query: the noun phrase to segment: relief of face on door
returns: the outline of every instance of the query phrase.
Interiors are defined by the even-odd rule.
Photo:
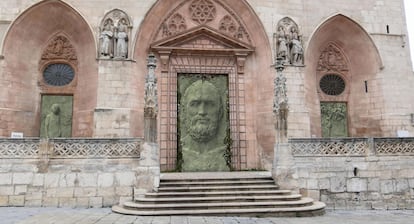
[[[229,170],[230,161],[229,132],[228,86],[228,77],[224,75],[192,74],[180,74],[178,77],[178,129],[179,137],[178,154],[179,154],[177,163],[182,171],[225,171]]]

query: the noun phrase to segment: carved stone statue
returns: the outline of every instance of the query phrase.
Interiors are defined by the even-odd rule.
[[[290,63],[293,65],[302,65],[303,63],[303,49],[301,40],[299,35],[295,27],[292,27],[291,29],[291,33],[292,39],[290,44],[291,50]]]
[[[51,107],[51,112],[48,114],[47,115],[45,121],[45,127],[46,137],[51,138],[58,137],[62,137],[61,127],[62,123],[61,125],[60,107],[59,104],[53,104]]]
[[[279,57],[283,59],[283,61],[288,61],[288,47],[287,38],[284,27],[283,26],[279,26],[277,34],[278,48],[277,53],[277,57]]]
[[[183,160],[182,171],[222,171],[229,170],[224,155],[226,148],[222,138],[218,137],[218,132],[223,116],[223,110],[224,106],[218,88],[207,80],[197,80],[187,87],[183,95],[181,103],[182,112],[179,118],[184,121],[184,125],[186,136],[182,136],[181,140]]]
[[[298,29],[298,25],[291,19],[286,17],[279,21],[277,27],[277,31],[274,35],[275,40],[274,40],[276,47],[276,57],[281,58],[284,64],[287,65],[299,66],[303,65],[303,60],[304,50],[302,40],[302,38]]]
[[[116,41],[117,39],[116,48],[116,52],[115,57],[118,58],[127,58],[128,50],[128,28],[127,23],[125,19],[121,19],[119,22],[119,24],[117,29],[118,31],[116,35]]]
[[[108,19],[105,22],[103,29],[101,32],[99,39],[100,39],[100,48],[99,53],[100,51],[100,56],[104,58],[109,58],[113,57],[113,35],[114,37],[113,28],[113,24],[112,20]]]

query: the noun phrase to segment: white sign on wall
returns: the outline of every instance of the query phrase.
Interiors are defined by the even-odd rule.
[[[23,133],[21,132],[11,132],[11,138],[23,138]]]

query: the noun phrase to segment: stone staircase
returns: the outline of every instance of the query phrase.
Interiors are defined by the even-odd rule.
[[[126,202],[121,205],[113,206],[112,210],[118,213],[132,215],[149,215],[153,216],[158,215],[184,215],[225,216],[309,216],[322,215],[324,212],[325,204],[321,202],[317,202],[310,198],[305,198],[288,190],[281,190],[274,182],[269,172],[219,172],[215,173],[170,173],[162,174],[160,185],[157,192],[146,193],[145,197],[137,198],[132,202]]]

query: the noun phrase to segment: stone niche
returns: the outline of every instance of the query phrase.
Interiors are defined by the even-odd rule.
[[[130,44],[132,25],[131,20],[127,14],[123,11],[118,9],[114,9],[106,14],[103,19],[100,25],[99,31],[98,50],[98,57],[101,59],[108,59],[125,60],[130,58]]]

